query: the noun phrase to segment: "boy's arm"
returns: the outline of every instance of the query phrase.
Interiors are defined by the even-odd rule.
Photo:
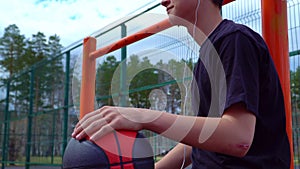
[[[220,153],[238,157],[242,157],[246,155],[252,143],[254,135],[256,120],[255,115],[247,109],[243,103],[236,103],[228,108],[224,113],[222,117],[217,118],[207,117],[198,117],[177,115],[153,110],[134,108],[112,107],[104,107],[86,115],[76,126],[72,136],[79,140],[89,136],[91,140],[96,140],[109,133],[115,130],[134,130],[136,131],[146,129],[153,131],[173,140],[198,148],[206,150]]]

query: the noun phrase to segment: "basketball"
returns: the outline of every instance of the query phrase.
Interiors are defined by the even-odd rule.
[[[133,131],[115,131],[94,142],[93,142],[88,139],[80,141],[73,138],[70,140],[65,150],[63,158],[63,169],[154,169],[154,164],[153,153],[152,148],[150,144],[141,133]]]

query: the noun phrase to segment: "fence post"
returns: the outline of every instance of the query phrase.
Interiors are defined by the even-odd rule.
[[[9,80],[8,79],[6,86],[7,84],[6,90],[5,108],[4,126],[4,134],[2,150],[2,169],[4,169],[6,165],[8,160],[7,159],[8,147],[9,131],[9,121],[10,117],[9,108],[9,101],[10,85],[11,81]]]
[[[121,65],[120,86],[121,95],[120,100],[120,106],[126,106],[126,96],[128,95],[125,93],[129,91],[126,91],[126,87],[127,71],[127,65],[126,61],[127,55],[127,47],[125,46],[121,48]],[[123,38],[127,36],[127,28],[125,24],[122,24],[121,27],[121,38]]]
[[[82,119],[83,118],[85,114],[89,113],[95,109],[95,89],[96,69],[96,58],[92,58],[90,57],[90,53],[94,52],[96,49],[96,39],[92,37],[86,37],[84,40],[83,46],[83,50],[82,75],[81,85],[80,96],[80,119]]]
[[[294,167],[293,155],[294,155],[293,151],[292,122],[291,104],[290,83],[290,77],[289,58],[288,35],[287,7],[287,0],[261,0],[262,6],[262,26],[263,36],[267,43],[269,48],[277,70],[280,80],[283,92],[285,104],[286,116],[286,130],[289,138],[291,153],[291,163],[290,168],[293,169]]]
[[[52,150],[51,157],[51,164],[55,163],[54,162],[55,152],[55,145],[54,147],[55,140],[56,128],[55,130],[56,122],[56,116],[58,112],[55,111],[52,116],[52,123],[53,121],[52,130],[52,138],[51,136],[52,141],[51,150]]]
[[[33,108],[34,88],[35,68],[32,68],[30,72],[30,86],[29,103],[29,109],[28,118],[27,135],[26,152],[26,169],[29,169],[30,167],[31,144],[32,126]]]
[[[67,145],[68,133],[68,121],[69,103],[69,93],[70,75],[70,52],[69,50],[66,54],[66,65],[65,70],[66,74],[65,75],[65,79],[64,102],[64,119],[63,136],[63,150],[62,154],[64,154],[65,149]]]

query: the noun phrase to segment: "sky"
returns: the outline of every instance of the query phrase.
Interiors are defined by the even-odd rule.
[[[0,0],[0,37],[2,37],[5,28],[12,24],[16,24],[20,30],[20,34],[25,35],[26,38],[31,38],[32,34],[36,34],[38,31],[44,33],[46,37],[57,34],[61,39],[61,44],[66,47],[76,41],[80,40],[98,30],[121,18],[138,11],[138,9],[144,9],[160,2],[160,0]]]

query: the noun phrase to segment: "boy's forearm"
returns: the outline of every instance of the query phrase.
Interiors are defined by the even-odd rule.
[[[248,112],[241,106],[238,105],[233,107],[233,109],[228,112],[225,112],[223,116],[219,118],[185,116],[177,115],[166,113],[162,113],[159,118],[145,125],[145,129],[148,129],[158,133],[163,136],[191,146],[206,150],[225,154],[234,156],[241,157],[245,155],[249,149],[251,145],[254,133],[255,123],[255,117],[252,113]]]

